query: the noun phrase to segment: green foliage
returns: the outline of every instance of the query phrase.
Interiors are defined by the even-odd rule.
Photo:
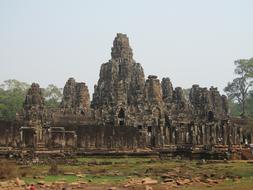
[[[241,108],[239,104],[235,102],[230,99],[229,98],[228,102],[230,110],[232,116],[236,116],[237,117],[238,115],[239,117],[242,112]]]
[[[5,80],[3,84],[0,85],[0,89],[3,90],[15,91],[19,91],[26,92],[30,85],[24,82],[21,82],[15,79],[8,79],[10,80]]]
[[[245,136],[250,140],[251,132],[253,129],[253,93],[251,90],[248,94],[247,98],[245,102],[245,113],[247,113],[248,114],[244,115],[243,119],[245,123],[242,125],[244,132]],[[229,100],[229,104],[232,117],[233,116],[241,116],[242,111],[241,106],[236,102],[232,102],[234,101]]]
[[[3,84],[0,84],[0,118],[8,120],[14,120],[16,117],[16,113],[21,112],[23,108],[23,105],[28,88],[29,89],[30,85],[24,82],[20,82],[20,81],[14,79],[10,79],[3,82]],[[45,97],[45,101],[46,107],[54,108],[58,107],[62,97],[62,90],[60,89],[56,86],[52,84],[49,84],[47,88],[43,89],[43,96]]]
[[[252,78],[253,76],[253,58],[249,59],[240,59],[235,61],[235,63],[236,67],[234,71],[235,73],[236,74],[242,77],[248,78]]]
[[[245,112],[246,112],[248,116],[253,116],[253,91],[250,91],[247,96],[245,103]],[[238,102],[232,101],[230,98],[229,101],[229,106],[231,113],[232,116],[240,116],[242,112],[241,106],[240,106]]]
[[[253,91],[250,91],[248,94],[248,96],[246,100],[246,112],[247,112],[249,116],[253,116]]]
[[[0,85],[0,118],[5,118],[3,119],[11,120],[15,119],[16,115],[16,113],[21,111],[25,97],[25,95],[29,86],[27,83],[21,82],[14,79],[12,79],[4,81],[4,83]]]
[[[228,83],[228,84],[224,89],[224,90],[227,94],[228,98],[232,101],[236,103],[240,106],[241,115],[245,115],[246,113],[246,102],[248,98],[250,88],[252,87],[253,83],[252,79],[253,77],[253,58],[249,59],[242,59],[235,61],[235,65],[236,67],[234,71],[237,76],[233,81]]]
[[[43,89],[43,94],[45,98],[45,102],[46,106],[50,108],[54,108],[58,107],[62,98],[62,89],[61,89],[56,86],[52,84],[49,84],[47,88]]]

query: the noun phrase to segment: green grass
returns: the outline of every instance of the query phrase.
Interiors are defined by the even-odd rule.
[[[51,182],[51,183],[59,181],[63,181],[67,183],[77,182],[84,181],[82,182],[87,182],[93,184],[115,184],[120,183],[126,180],[128,178],[125,176],[112,176],[94,175],[86,175],[85,177],[81,178],[76,176],[66,175],[59,175],[51,176],[53,175],[48,175],[43,179],[35,179],[31,177],[26,177],[22,178],[25,182],[29,184],[33,183],[35,184],[41,181],[48,182],[46,183]]]
[[[68,184],[69,183],[73,182],[78,181],[79,178],[75,176],[71,176],[59,175],[51,176],[53,175],[48,175],[43,179],[35,179],[31,177],[26,177],[22,178],[25,182],[30,184],[32,183],[36,183],[40,181],[50,182],[54,182],[63,180],[64,178],[64,182],[65,180]]]
[[[159,181],[161,181],[160,175],[173,171],[180,170],[179,174],[192,177],[203,176],[204,174],[209,175],[214,179],[218,179],[222,176],[229,176],[229,179],[213,187],[209,187],[207,188],[213,190],[217,189],[219,190],[234,189],[253,190],[253,164],[245,162],[230,162],[226,163],[224,162],[204,164],[200,164],[196,161],[180,160],[161,160],[153,158],[131,157],[120,157],[116,158],[106,157],[83,157],[81,158],[77,158],[73,164],[59,164],[58,168],[63,174],[54,176],[47,174],[50,167],[51,166],[42,164],[29,167],[25,167],[19,166],[19,172],[26,172],[26,177],[21,178],[28,183],[37,183],[38,181],[53,182],[64,179],[68,183],[79,181],[83,181],[92,184],[113,184],[122,185],[128,180],[130,176],[133,178],[139,178],[150,177]],[[199,190],[207,187],[202,184],[201,186],[192,185],[184,187],[180,189],[193,190]],[[63,175],[64,172],[71,172],[85,174],[82,178],[70,175]],[[45,175],[45,179],[34,179],[33,177],[39,175]],[[242,177],[239,181],[230,180],[237,176]]]
[[[98,183],[103,184],[117,184],[125,181],[128,178],[125,176],[101,176],[87,175],[85,178],[85,180],[91,183],[100,184]]]
[[[110,158],[112,157],[83,157],[77,158],[78,161],[82,163],[97,162],[97,163],[106,162],[112,162],[114,164],[128,163],[129,164],[135,164],[139,162],[141,162],[150,161],[151,159],[152,158],[133,157],[129,157],[125,156],[127,157]]]

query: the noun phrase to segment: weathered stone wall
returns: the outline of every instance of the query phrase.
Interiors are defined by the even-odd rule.
[[[217,89],[217,88],[212,87],[208,90],[207,88],[202,88],[198,86],[200,85],[193,85],[191,90],[189,99],[193,107],[193,111],[195,115],[196,116],[201,119],[206,119],[210,121],[217,119],[227,118],[229,110],[228,109],[228,104],[226,96],[222,96]]]
[[[65,131],[65,147],[68,148],[72,148],[76,149],[77,147],[77,138],[76,131]]]
[[[242,143],[243,143],[243,138],[242,134],[241,127],[237,125],[228,123],[227,121],[222,121],[224,122],[214,122],[206,123],[202,122],[190,123],[180,123],[174,122],[168,129],[167,135],[168,139],[165,144],[168,145],[172,144],[177,145],[182,145],[189,144],[193,146],[196,145],[238,145]]]
[[[115,149],[119,149],[123,150],[126,149],[130,149],[132,150],[138,148],[143,148],[147,146],[146,137],[146,136],[141,133],[138,129],[139,128],[131,127],[124,127],[104,126],[83,126],[78,128],[77,133],[77,146],[81,148],[88,149],[108,149],[106,150]]]
[[[159,105],[161,104],[163,100],[162,99],[162,90],[161,85],[159,79],[157,79],[157,76],[151,75],[150,75],[146,81],[145,86],[145,100],[150,103]]]
[[[8,121],[0,120],[0,146],[7,147],[7,146],[12,147],[16,147],[20,146],[20,129],[21,123],[16,122],[12,122]]]

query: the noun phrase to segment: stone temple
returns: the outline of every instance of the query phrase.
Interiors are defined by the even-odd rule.
[[[0,147],[8,147],[12,150],[48,150],[99,151],[114,151],[158,150],[179,150],[183,152],[187,150],[204,150],[233,149],[243,144],[245,140],[242,127],[229,116],[228,102],[226,96],[220,94],[214,86],[209,89],[194,84],[187,95],[181,87],[174,87],[170,79],[166,77],[159,80],[156,75],[151,75],[146,78],[141,64],[133,60],[133,52],[130,46],[128,37],[124,34],[119,33],[115,38],[111,50],[111,59],[101,65],[99,79],[94,88],[94,92],[91,99],[87,85],[83,82],[76,82],[74,78],[69,78],[64,87],[62,101],[58,109],[46,109],[42,92],[38,84],[33,83],[26,96],[23,111],[15,122],[0,121]]]

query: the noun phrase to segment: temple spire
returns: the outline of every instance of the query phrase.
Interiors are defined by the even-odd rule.
[[[113,47],[111,49],[111,55],[112,59],[119,60],[132,60],[133,58],[133,53],[131,48],[129,44],[129,40],[126,34],[118,33],[113,42]]]

